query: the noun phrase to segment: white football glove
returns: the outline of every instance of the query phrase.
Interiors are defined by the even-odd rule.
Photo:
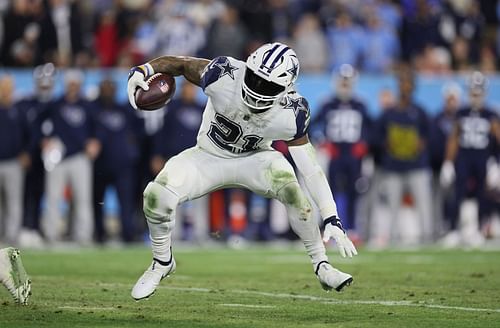
[[[137,106],[135,102],[135,95],[137,88],[141,88],[146,91],[149,89],[149,85],[146,83],[145,78],[150,75],[150,70],[152,71],[151,65],[147,64],[134,67],[130,70],[128,78],[127,90],[129,101],[132,107],[137,110]]]
[[[500,165],[496,160],[495,158],[489,158],[487,162],[487,166],[486,183],[488,188],[493,190],[497,190],[500,189]]]
[[[336,242],[340,253],[342,257],[353,257],[353,255],[357,255],[357,251],[351,240],[347,236],[342,226],[340,220],[336,216],[332,216],[332,217],[325,219],[324,223],[325,227],[323,235],[323,240],[326,244],[332,237]]]
[[[455,179],[455,170],[453,162],[447,160],[443,163],[440,174],[440,183],[443,188],[447,188],[452,184]]]

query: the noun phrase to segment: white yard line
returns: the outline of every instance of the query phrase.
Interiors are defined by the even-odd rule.
[[[267,305],[262,305],[248,304],[230,303],[221,303],[223,304],[218,304],[219,306],[232,307],[237,307],[254,308],[274,308],[277,306]]]
[[[279,293],[265,292],[261,291],[243,290],[236,289],[234,290],[224,290],[225,293],[241,294],[246,295],[257,295],[271,298],[290,299],[297,299],[309,301],[320,302],[324,304],[359,305],[371,305],[394,306],[399,306],[418,307],[434,309],[467,311],[470,312],[489,312],[500,313],[500,308],[480,308],[457,306],[453,306],[434,304],[429,304],[424,301],[415,302],[409,301],[375,300],[343,300],[331,297],[325,297],[300,294]],[[207,293],[217,291],[216,289],[207,288],[168,286],[160,286],[157,288],[185,292],[190,292]],[[119,283],[99,283],[99,286],[120,287],[124,287],[131,288],[131,285]]]
[[[239,290],[225,290],[224,292],[234,293],[238,294],[255,295],[276,298],[297,299],[321,302],[325,304],[336,304],[351,305],[358,304],[392,306],[405,306],[416,307],[431,308],[449,310],[456,310],[476,312],[493,312],[500,313],[500,309],[479,308],[430,304],[418,302],[404,301],[395,301],[373,300],[368,301],[362,300],[341,300],[333,298],[308,295],[264,292],[259,291]],[[168,286],[159,286],[159,288],[181,291],[200,292],[210,292],[212,289],[202,288],[192,288]]]

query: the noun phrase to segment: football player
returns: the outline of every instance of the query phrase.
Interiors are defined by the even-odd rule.
[[[471,76],[469,82],[469,105],[461,109],[456,113],[454,127],[448,139],[445,158],[440,175],[441,184],[445,187],[450,186],[455,180],[455,199],[454,206],[451,216],[451,230],[443,239],[444,246],[457,246],[460,242],[460,235],[457,230],[458,226],[459,209],[462,202],[467,196],[471,196],[477,200],[479,209],[478,218],[482,224],[486,213],[486,187],[487,163],[489,158],[494,155],[495,142],[500,144],[500,122],[497,114],[483,104],[488,81],[482,73],[476,71]],[[477,231],[475,235],[463,241],[474,246],[480,245],[483,241],[483,236]]]
[[[46,63],[35,68],[33,72],[33,76],[35,84],[35,94],[17,103],[21,108],[30,133],[30,146],[31,164],[26,173],[24,186],[25,190],[24,197],[24,226],[29,229],[28,236],[31,243],[36,241],[39,246],[41,242],[40,229],[41,203],[44,190],[45,180],[45,171],[42,160],[40,144],[37,139],[41,133],[41,125],[38,119],[39,115],[45,111],[52,103],[56,72],[55,66],[51,63]]]
[[[336,94],[322,106],[318,114],[311,125],[313,129],[319,129],[318,133],[321,140],[321,147],[330,159],[329,166],[329,181],[333,190],[343,190],[346,195],[346,208],[342,216],[344,227],[348,230],[355,230],[356,202],[358,194],[356,183],[361,177],[362,160],[368,154],[369,129],[370,123],[365,104],[353,95],[354,81],[356,77],[355,69],[350,64],[343,64],[333,77],[336,85]]]
[[[19,249],[12,247],[9,247],[0,249],[0,281],[9,292],[17,304],[26,305],[31,294],[31,281],[22,263]]]
[[[280,43],[264,44],[250,55],[245,63],[230,57],[217,57],[211,61],[199,58],[175,56],[163,56],[130,70],[128,84],[128,94],[131,105],[137,109],[134,96],[137,88],[149,89],[144,77],[160,72],[177,76],[182,75],[189,81],[201,87],[208,97],[196,145],[169,159],[154,181],[150,182],[144,192],[144,211],[149,229],[153,252],[153,262],[139,279],[132,290],[132,297],[137,300],[149,297],[155,290],[160,281],[175,270],[176,266],[171,247],[171,235],[175,222],[175,210],[180,203],[200,197],[214,190],[232,187],[243,187],[264,196],[278,199],[286,206],[291,226],[304,243],[306,250],[312,261],[314,271],[324,289],[339,291],[353,280],[352,276],[333,268],[329,263],[318,225],[312,216],[312,207],[300,186],[292,167],[282,154],[270,147],[273,140],[287,140],[290,153],[304,179],[305,183],[320,211],[325,228],[323,240],[335,239],[342,256],[352,257],[357,251],[347,236],[338,217],[336,205],[325,176],[316,160],[315,151],[308,138],[308,129],[310,118],[308,103],[294,88],[299,70],[299,62],[295,53],[290,47]]]

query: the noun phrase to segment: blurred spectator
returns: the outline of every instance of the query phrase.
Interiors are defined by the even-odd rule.
[[[420,235],[423,242],[429,242],[432,234],[431,228],[432,216],[431,175],[430,177],[427,147],[427,139],[429,135],[429,129],[427,117],[422,108],[415,104],[412,98],[414,89],[414,74],[409,68],[402,68],[398,75],[399,89],[399,97],[397,105],[384,111],[378,121],[376,141],[380,144],[378,148],[381,150],[381,167],[384,172],[381,183],[383,184],[390,212],[391,242],[397,241],[395,230],[399,225],[398,215],[404,194],[408,190],[413,197],[421,228]]]
[[[260,1],[244,0],[237,1],[241,16],[242,21],[247,28],[247,30],[252,32],[250,36],[251,38],[250,43],[256,43],[260,44],[272,41],[273,35],[273,31],[271,14],[268,2],[267,0]]]
[[[439,18],[432,9],[431,6],[427,0],[410,0],[405,2],[413,9],[408,10],[403,18],[401,36],[402,55],[404,60],[411,60],[417,55],[424,51],[425,48],[429,46],[435,46],[440,44],[439,25]]]
[[[93,218],[91,201],[92,195],[92,166],[91,161],[95,159],[100,149],[100,144],[93,136],[93,123],[88,103],[81,96],[81,84],[84,78],[80,71],[70,70],[65,73],[65,95],[51,106],[47,110],[40,118],[43,122],[42,127],[43,138],[42,143],[42,155],[47,172],[46,177],[46,190],[47,208],[42,223],[42,230],[48,242],[56,242],[60,240],[61,234],[62,215],[60,205],[64,198],[65,186],[70,183],[74,208],[74,219],[72,223],[74,240],[82,244],[87,244],[92,241],[93,225]]]
[[[452,63],[454,71],[467,71],[472,69],[469,59],[470,47],[466,40],[460,37],[457,37],[452,44],[451,51],[453,63]]]
[[[433,142],[429,144],[431,166],[435,172],[439,172],[444,160],[446,149],[447,140],[453,129],[453,126],[455,122],[455,115],[461,105],[461,95],[462,93],[461,88],[456,82],[449,82],[443,86],[442,95],[443,93],[444,104],[442,109],[433,120],[432,129],[432,138]]]
[[[379,96],[379,102],[380,112],[384,112],[390,108],[393,108],[396,104],[396,99],[394,94],[390,89],[386,88],[385,88],[380,91]]]
[[[443,223],[450,224],[453,207],[453,193],[450,193],[446,188],[442,188],[439,183],[439,173],[445,158],[446,147],[448,138],[452,132],[456,113],[461,105],[461,97],[462,93],[461,88],[456,82],[449,82],[443,86],[442,95],[443,93],[444,104],[442,109],[433,120],[431,126],[431,137],[432,141],[429,145],[430,159],[431,166],[433,173],[434,199],[435,217],[444,219],[437,222],[436,231],[441,232],[444,227]]]
[[[477,1],[469,0],[451,0],[443,3],[444,9],[442,14],[441,14],[439,26],[441,37],[448,47],[453,44],[458,37],[464,40],[468,45],[469,51],[467,60],[473,64],[477,64],[479,61],[479,47],[484,29],[484,19],[480,11],[479,4]]]
[[[450,54],[447,49],[441,46],[437,47],[429,46],[424,49],[424,51],[415,57],[413,62],[415,70],[420,73],[428,74],[432,74],[445,75],[451,73],[451,58]]]
[[[7,66],[28,66],[32,65],[35,59],[37,40],[40,34],[40,27],[37,22],[36,14],[41,5],[41,0],[30,1],[25,0],[10,1],[10,8],[5,14],[2,20],[3,26],[3,42],[1,42],[0,62]]]
[[[101,145],[101,150],[94,164],[93,200],[95,224],[95,234],[98,242],[104,242],[107,238],[103,217],[103,207],[104,195],[107,187],[114,186],[116,190],[120,210],[119,215],[121,226],[121,237],[124,242],[130,242],[136,240],[137,234],[134,222],[135,203],[134,198],[136,175],[136,168],[139,155],[139,139],[142,134],[142,123],[129,107],[120,105],[115,101],[116,85],[111,79],[103,79],[100,84],[99,98],[91,104],[95,117],[95,134]]]
[[[493,74],[497,72],[497,65],[496,61],[497,61],[496,55],[493,46],[487,45],[485,45],[481,47],[480,58],[479,69],[486,74]]]
[[[356,77],[356,73],[351,65],[346,64],[341,66],[339,70],[333,74],[336,92],[334,96],[321,107],[318,115],[312,123],[312,131],[316,130],[323,140],[319,146],[329,159],[328,177],[332,191],[338,198],[340,194],[345,194],[345,208],[340,207],[340,216],[346,229],[356,231],[356,203],[359,192],[357,189],[359,180],[362,176],[361,167],[362,161],[367,154],[370,130],[370,120],[367,113],[365,104],[353,95],[354,82]]]
[[[343,11],[338,14],[333,25],[329,26],[327,30],[327,36],[329,44],[329,51],[330,55],[329,62],[329,66],[330,70],[338,70],[340,66],[345,63],[357,67],[362,55],[362,48],[365,41],[364,31],[352,21],[352,18],[349,13]]]
[[[107,67],[115,65],[120,51],[121,45],[119,31],[119,27],[116,20],[116,12],[111,9],[103,12],[99,15],[97,25],[94,32],[94,46],[96,54],[98,58],[99,64],[101,66]]]
[[[199,0],[201,1],[196,1],[190,4],[190,8],[187,14],[189,17],[191,19],[202,28],[207,29],[211,26],[213,22],[223,14],[226,6],[224,2],[219,0]]]
[[[455,180],[455,200],[451,220],[450,232],[442,240],[445,246],[457,246],[462,244],[474,246],[482,245],[484,238],[477,228],[470,236],[462,236],[458,230],[461,214],[460,210],[464,200],[470,196],[478,201],[478,213],[477,217],[480,225],[484,225],[487,212],[486,185],[487,163],[490,156],[495,156],[494,149],[494,144],[500,142],[500,122],[497,114],[486,106],[484,102],[488,81],[482,73],[475,71],[469,79],[469,104],[457,112],[453,129],[448,140],[445,158],[441,171],[440,179],[443,187],[449,187]]]
[[[394,30],[382,24],[378,16],[376,11],[372,11],[368,14],[365,32],[365,36],[362,49],[363,53],[363,62],[362,69],[367,72],[374,73],[379,73],[388,72],[395,64],[399,55],[399,40],[398,40]]]
[[[327,67],[328,55],[328,46],[323,32],[320,28],[320,23],[317,17],[312,14],[304,14],[301,18],[296,26],[294,33],[294,43],[293,47],[296,52],[301,65],[301,71],[308,73],[319,73],[324,71]]]
[[[14,104],[13,98],[14,90],[14,79],[10,76],[4,75],[0,77],[0,189],[0,195],[3,190],[3,197],[0,197],[0,225],[5,228],[3,239],[0,234],[0,239],[10,244],[17,244],[22,222],[23,177],[23,170],[29,166],[30,159],[26,149],[27,142],[26,137],[27,130],[21,113],[18,108]]]
[[[402,17],[398,7],[393,1],[389,0],[375,0],[376,6],[376,12],[380,18],[383,25],[395,32],[399,30],[401,26],[401,21]]]
[[[273,40],[281,42],[288,42],[288,38],[290,37],[292,28],[292,19],[289,13],[289,8],[290,4],[288,0],[268,0],[270,12],[271,12],[271,35]]]
[[[32,242],[35,239],[40,240],[39,232],[40,228],[41,209],[41,201],[45,185],[45,171],[41,157],[40,140],[38,140],[40,135],[39,115],[47,110],[53,99],[53,91],[56,71],[53,63],[49,63],[35,67],[33,73],[33,77],[35,84],[35,91],[33,95],[22,100],[17,104],[21,109],[29,130],[30,136],[30,145],[31,165],[26,173],[25,183],[24,206],[24,225],[28,230],[27,232]]]
[[[221,55],[225,55],[237,58],[243,58],[245,53],[245,48],[247,40],[247,31],[239,19],[239,14],[235,7],[227,6],[224,10],[221,15],[214,23],[208,35],[207,50],[207,58],[214,58]]]
[[[205,46],[206,38],[204,30],[194,22],[189,19],[187,15],[188,5],[181,2],[174,2],[173,6],[168,6],[168,2],[163,5],[159,3],[156,14],[158,18],[155,27],[155,31],[151,37],[155,40],[153,49],[149,56],[170,55],[175,55],[194,56]]]
[[[179,98],[173,100],[168,104],[163,126],[156,134],[154,138],[154,155],[151,163],[151,167],[154,174],[158,174],[168,160],[182,151],[195,145],[198,132],[201,122],[204,108],[204,104],[198,101],[196,97],[197,90],[195,86],[189,82],[185,81],[182,85]],[[177,213],[177,217],[181,219],[182,225],[182,239],[201,241],[207,238],[208,232],[208,219],[202,214],[206,209],[206,197],[202,199],[188,202],[182,205]]]
[[[155,32],[155,27],[154,20],[151,19],[150,15],[144,15],[138,18],[137,24],[137,28],[133,32],[132,39],[129,46],[129,53],[135,57],[139,63],[149,60],[150,57],[156,45],[155,42],[156,42],[155,38],[151,37]],[[132,60],[130,64],[124,63],[120,63],[120,66],[127,67],[133,66],[136,61]],[[131,58],[120,58],[121,61],[128,61],[126,60]],[[126,53],[121,56],[126,57]]]
[[[84,38],[81,28],[82,24],[78,1],[62,0],[49,0],[45,13],[40,22],[41,28],[39,43],[39,62],[53,62],[60,66],[68,66],[74,64],[80,66],[86,65],[88,60],[85,55],[83,42]]]

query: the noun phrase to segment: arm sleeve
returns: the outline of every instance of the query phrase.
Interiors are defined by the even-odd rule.
[[[321,217],[324,219],[334,216],[338,216],[336,203],[325,175],[317,161],[315,150],[311,144],[307,142],[307,144],[296,146],[290,146],[289,151],[300,173],[303,177],[307,188],[320,211]]]

